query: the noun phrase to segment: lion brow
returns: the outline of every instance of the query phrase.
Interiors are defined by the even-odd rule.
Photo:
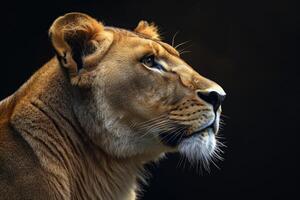
[[[120,33],[125,35],[129,37],[138,37],[143,39],[147,39],[157,43],[165,50],[169,53],[174,56],[179,57],[180,55],[178,51],[170,45],[160,40],[156,40],[146,36],[147,35],[137,33],[126,29],[109,26],[106,26],[105,29],[111,31],[115,33]]]

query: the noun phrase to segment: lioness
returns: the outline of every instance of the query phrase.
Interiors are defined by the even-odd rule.
[[[156,160],[165,153],[178,151],[183,154],[191,161],[208,161],[215,155],[218,144],[216,137],[219,127],[221,104],[225,97],[225,93],[219,85],[201,76],[180,58],[178,51],[171,46],[161,41],[155,25],[141,21],[134,31],[105,26],[84,13],[69,13],[55,20],[48,32],[57,55],[37,71],[16,93],[0,102],[0,199],[75,199],[132,200],[136,199],[137,179],[142,179],[142,170],[145,163]]]

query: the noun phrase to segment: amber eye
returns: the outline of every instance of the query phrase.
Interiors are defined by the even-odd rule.
[[[164,67],[161,64],[157,62],[154,55],[146,55],[148,56],[144,56],[141,60],[141,63],[145,65],[150,68],[154,68],[165,71]]]
[[[155,60],[154,55],[149,55],[151,56],[147,56],[142,59],[142,63],[149,67],[153,67],[153,66],[155,62]]]

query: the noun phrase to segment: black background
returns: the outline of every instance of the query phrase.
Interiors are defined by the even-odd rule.
[[[176,44],[189,40],[190,42],[183,46],[189,52],[181,56],[201,74],[218,82],[228,94],[223,107],[226,124],[222,132],[227,146],[224,156],[225,160],[218,163],[219,169],[213,166],[210,173],[205,172],[201,175],[189,167],[178,167],[179,155],[171,155],[157,166],[148,166],[152,176],[149,180],[149,186],[144,186],[143,200],[154,199],[269,199],[298,199],[294,195],[298,193],[299,167],[297,163],[299,156],[299,123],[299,74],[298,48],[299,10],[294,3],[287,1],[214,1],[205,0],[191,1],[115,1],[84,0],[61,1],[1,1],[1,19],[0,23],[1,37],[0,99],[10,95],[40,67],[54,55],[47,34],[47,30],[55,18],[67,12],[74,11],[85,12],[109,25],[131,29],[135,27],[140,19],[157,22],[166,41],[170,43],[174,34],[179,31],[175,41]]]

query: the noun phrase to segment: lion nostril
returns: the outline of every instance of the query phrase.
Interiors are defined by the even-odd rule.
[[[198,90],[197,93],[198,97],[207,102],[208,103],[209,103],[213,106],[215,111],[219,108],[221,104],[224,100],[225,99],[225,95],[219,94],[218,92],[214,91],[204,91]]]

